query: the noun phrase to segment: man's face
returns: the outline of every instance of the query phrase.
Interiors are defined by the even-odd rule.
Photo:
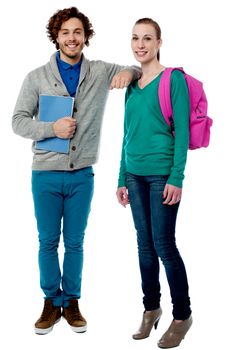
[[[82,51],[85,45],[85,35],[83,25],[81,21],[77,18],[71,18],[63,23],[58,33],[57,41],[59,45],[60,51],[60,59],[70,64],[78,63],[81,57]]]

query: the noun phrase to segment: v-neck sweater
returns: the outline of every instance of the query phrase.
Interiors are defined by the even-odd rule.
[[[167,183],[171,184],[178,187],[182,187],[182,182],[184,178],[184,171],[187,157],[187,153],[189,141],[189,102],[188,89],[183,74],[178,71],[173,71],[171,78],[171,98],[174,116],[175,137],[172,135],[170,126],[168,126],[162,114],[159,102],[158,93],[158,88],[162,73],[144,87],[140,88],[137,81],[131,83],[126,92],[125,105],[124,133],[118,187],[125,186],[125,177],[127,172],[140,176],[161,175],[169,175]]]

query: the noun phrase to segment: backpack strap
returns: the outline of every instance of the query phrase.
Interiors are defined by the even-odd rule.
[[[161,110],[165,120],[168,125],[172,127],[172,132],[174,132],[173,112],[172,108],[171,99],[171,75],[172,71],[176,69],[179,70],[184,73],[183,69],[181,68],[166,68],[162,74],[161,77],[158,89],[159,101]]]

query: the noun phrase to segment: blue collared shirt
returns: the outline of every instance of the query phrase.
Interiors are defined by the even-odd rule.
[[[74,65],[70,65],[70,64],[65,62],[60,59],[60,52],[58,51],[56,55],[56,59],[59,71],[63,81],[70,95],[70,96],[74,97],[75,96],[79,80],[82,60],[82,57],[80,61]]]

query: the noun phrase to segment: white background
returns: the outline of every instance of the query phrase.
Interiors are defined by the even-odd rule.
[[[139,325],[143,311],[135,232],[129,208],[125,209],[119,206],[115,197],[122,138],[124,91],[111,91],[106,107],[99,161],[95,168],[95,192],[85,242],[85,258],[81,304],[81,309],[88,322],[88,333],[74,334],[64,320],[54,327],[53,332],[44,337],[34,335],[33,324],[40,315],[43,304],[43,297],[40,289],[37,262],[38,241],[30,188],[31,164],[31,142],[13,134],[11,127],[11,118],[16,98],[25,75],[31,70],[46,63],[55,48],[46,37],[45,27],[50,16],[58,9],[75,5],[90,18],[96,33],[85,53],[88,58],[123,64],[135,64],[130,47],[131,28],[137,19],[143,17],[152,17],[161,25],[163,41],[161,52],[161,63],[167,66],[182,66],[191,74],[203,81],[209,101],[209,114],[214,120],[210,146],[207,150],[189,151],[183,197],[177,224],[177,242],[188,272],[194,322],[193,326],[180,348],[187,349],[232,349],[232,240],[232,197],[231,178],[233,117],[232,112],[232,13],[229,0],[216,1],[204,0],[122,1],[94,1],[84,0],[76,1],[52,0],[48,1],[10,0],[1,6],[1,53],[0,57],[1,97],[1,212],[0,260],[1,292],[1,335],[0,340],[2,349],[25,348],[37,349],[66,348],[115,350],[122,349],[149,350],[157,347],[156,343],[171,322],[171,303],[163,266],[161,266],[162,306],[164,312],[157,331],[152,331],[151,337],[142,341],[132,341],[131,335]]]

